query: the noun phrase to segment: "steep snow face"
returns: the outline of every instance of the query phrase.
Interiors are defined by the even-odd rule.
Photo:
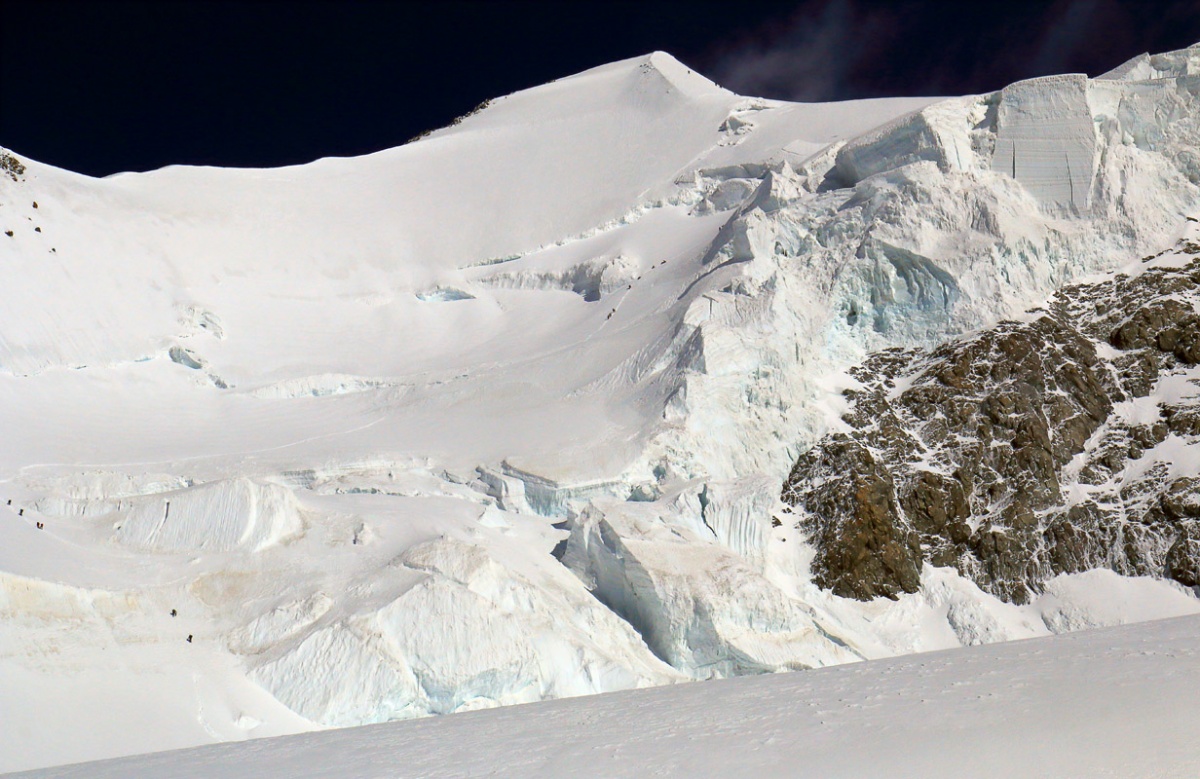
[[[277,170],[170,169],[94,180],[29,161],[0,186],[0,338],[0,569],[37,595],[23,619],[9,623],[0,673],[47,714],[71,722],[52,743],[0,728],[0,768],[147,749],[143,735],[71,740],[111,716],[97,701],[77,702],[64,680],[73,663],[163,670],[171,695],[137,691],[140,709],[159,712],[164,745],[455,711],[712,676],[808,667],[1194,610],[1199,602],[1178,584],[1111,577],[1095,585],[1130,608],[1107,610],[1070,577],[1046,584],[1046,600],[1009,605],[944,569],[920,568],[918,591],[893,602],[849,603],[816,587],[810,569],[815,550],[781,513],[780,486],[796,456],[839,421],[846,368],[881,347],[930,345],[1023,311],[1066,283],[1172,244],[1200,202],[1200,113],[1191,50],[1154,59],[1151,80],[1044,78],[982,96],[794,104],[732,95],[662,53],[625,61],[496,100],[461,122],[395,150]],[[69,618],[52,606],[60,590],[81,601],[114,603],[59,654],[40,648]],[[121,640],[96,640],[119,623]]]
[[[177,167],[96,181],[31,163],[25,177],[37,183],[34,197],[11,197],[18,253],[4,295],[0,365],[17,373],[141,358],[165,351],[170,337],[241,330],[238,320],[225,321],[220,312],[249,308],[256,295],[303,301],[326,279],[343,279],[341,291],[361,300],[373,291],[384,296],[412,295],[475,263],[517,254],[621,216],[640,196],[669,184],[674,174],[713,144],[714,131],[738,98],[665,56],[660,54],[598,68],[540,88],[497,99],[489,110],[413,144],[357,159],[331,159],[280,170],[229,170]],[[87,296],[47,295],[41,285],[53,278],[89,292]],[[295,338],[306,314],[296,311],[284,327]],[[36,236],[26,215],[45,231]],[[139,306],[125,304],[136,289]],[[38,198],[40,211],[28,208]]]

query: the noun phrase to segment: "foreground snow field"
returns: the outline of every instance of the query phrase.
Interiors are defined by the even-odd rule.
[[[320,779],[504,776],[555,779],[566,777],[869,777],[939,779],[943,777],[1173,779],[1195,776],[1200,765],[1200,707],[1193,705],[1200,693],[1200,617],[1188,617],[1040,639],[936,652],[812,671],[618,693],[454,716],[206,747],[19,774],[37,779],[252,779],[265,776]]]
[[[1200,475],[1200,428],[1182,424],[1198,396],[1195,365],[1146,372],[1147,398],[1120,404],[1111,426],[1149,425],[1163,401],[1179,412],[1155,443],[1106,458],[1104,490],[1067,481],[1072,500],[1100,501],[1112,527],[1138,524],[1123,502],[1141,473],[1166,473],[1174,578],[1151,566],[1114,568],[1109,548],[1086,548],[1055,576],[1030,576],[1029,590],[983,589],[951,559],[914,557],[903,587],[871,601],[840,597],[813,580],[814,543],[780,492],[796,458],[824,435],[845,430],[852,366],[887,347],[929,348],[1022,315],[1068,285],[1128,268],[1147,254],[1180,268],[1200,236],[1200,47],[1138,58],[1106,75],[1036,78],[988,95],[796,104],[733,95],[662,52],[616,63],[498,99],[461,122],[394,150],[270,171],[175,167],[96,180],[3,152],[0,203],[0,771],[724,677],[808,668],[1200,613],[1188,566],[1200,562],[1200,504],[1184,488]],[[808,689],[797,679],[743,682],[723,690]],[[1040,534],[1040,506],[1013,519],[1030,535]],[[961,523],[964,546],[988,529]],[[1105,428],[1078,446],[1096,451]],[[1004,528],[988,536],[1002,553]],[[415,734],[458,725],[425,723]]]

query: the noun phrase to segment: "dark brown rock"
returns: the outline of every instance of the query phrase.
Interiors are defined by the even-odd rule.
[[[1200,478],[1181,478],[1174,481],[1162,495],[1160,499],[1160,504],[1164,513],[1172,519],[1195,518],[1200,518]]]
[[[1167,553],[1165,564],[1165,575],[1186,586],[1195,587],[1200,586],[1200,522],[1185,522],[1182,527],[1180,534]]]
[[[803,501],[808,512],[826,519],[805,527],[810,531],[817,553],[813,566],[814,575],[819,585],[845,597],[869,599],[881,596],[895,598],[902,592],[917,592],[920,579],[920,544],[918,535],[898,518],[894,487],[890,476],[879,467],[868,450],[846,436],[835,436],[826,444],[807,453],[792,473],[816,472],[842,474],[804,492]]]

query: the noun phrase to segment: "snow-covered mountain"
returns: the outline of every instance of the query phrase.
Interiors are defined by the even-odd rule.
[[[831,476],[814,470],[785,482],[800,458],[877,413],[858,400],[884,349],[927,350],[980,337],[1060,293],[1060,309],[1099,304],[1063,289],[1115,289],[1151,254],[1182,287],[1147,296],[1175,300],[1186,335],[1195,314],[1194,275],[1187,263],[1200,210],[1200,47],[1136,59],[1095,80],[1077,74],[1030,80],[989,95],[796,104],[733,95],[663,53],[612,64],[493,101],[460,122],[394,150],[276,170],[177,168],[93,180],[4,151],[0,204],[0,708],[0,770],[732,675],[802,668],[1198,612],[1200,603],[1186,578],[1082,556],[1087,564],[1041,569],[1021,598],[909,536],[901,586],[855,589],[823,574],[838,513],[807,501]],[[1124,383],[1112,421],[1091,427],[1071,455],[1094,452],[1116,422],[1152,427],[1150,405],[1195,406],[1195,360],[1161,347],[1161,327],[1136,344],[1099,347],[1155,355],[1145,394]],[[1200,476],[1198,431],[1170,425],[1134,466],[1108,467],[1109,492],[1163,460],[1171,483]],[[1030,507],[1043,513],[1086,503],[1082,459],[1065,463],[1073,498]],[[909,368],[886,378],[885,402],[921,383]],[[842,557],[878,553],[870,539]]]

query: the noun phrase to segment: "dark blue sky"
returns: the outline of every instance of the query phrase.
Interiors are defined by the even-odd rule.
[[[260,167],[296,163],[323,156],[362,154],[397,145],[423,130],[443,125],[483,100],[615,60],[662,48],[736,92],[788,99],[825,100],[887,95],[958,94],[995,89],[1021,78],[1057,72],[1101,72],[1142,51],[1180,48],[1200,40],[1200,0],[1129,2],[1121,0],[1056,0],[1051,2],[804,0],[797,2],[389,2],[7,2],[0,17],[0,144],[39,160],[95,175],[181,163]]]

